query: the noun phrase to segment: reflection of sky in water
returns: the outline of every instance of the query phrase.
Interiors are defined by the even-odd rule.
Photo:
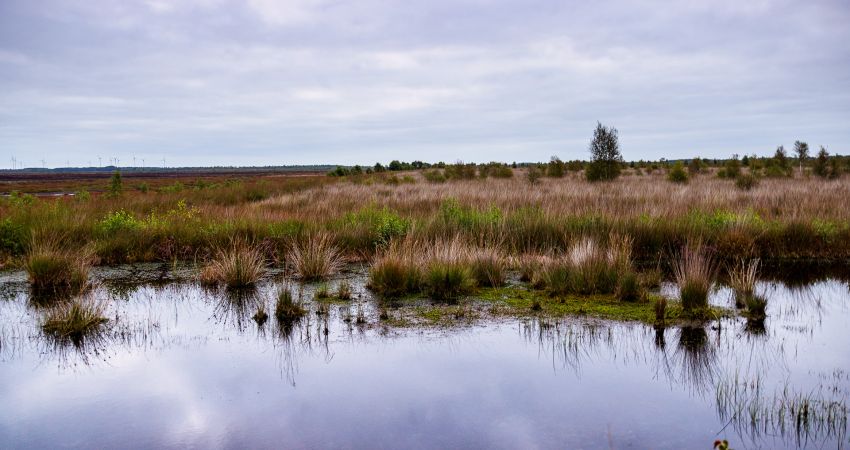
[[[839,387],[831,397],[846,400],[848,388],[850,306],[846,284],[829,280],[801,290],[767,282],[759,287],[770,297],[765,334],[746,332],[744,319],[728,320],[701,330],[668,329],[659,335],[652,327],[574,319],[562,321],[511,320],[452,330],[395,330],[378,327],[371,299],[360,299],[372,325],[361,327],[341,321],[348,307],[333,303],[328,319],[313,315],[285,335],[272,319],[260,330],[250,318],[262,302],[271,314],[275,288],[265,285],[252,295],[237,297],[187,284],[150,285],[122,291],[106,284],[97,293],[113,297],[108,315],[115,320],[109,332],[81,352],[52,345],[36,329],[41,312],[28,303],[22,280],[4,273],[0,311],[0,441],[4,446],[39,447],[392,447],[520,447],[647,448],[708,448],[716,437],[728,437],[736,447],[794,448],[794,437],[755,437],[719,418],[714,389],[723,381],[760,379],[767,394],[787,386],[806,393],[821,384]],[[813,437],[808,446],[836,448],[836,440]],[[719,290],[712,302],[730,302]],[[355,291],[362,292],[362,279],[354,279]]]

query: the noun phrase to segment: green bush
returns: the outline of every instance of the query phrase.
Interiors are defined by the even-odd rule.
[[[112,235],[120,232],[131,231],[136,231],[142,227],[142,222],[137,219],[127,211],[121,210],[107,214],[98,224],[98,229],[106,235]]]
[[[758,179],[751,174],[742,174],[737,177],[735,181],[736,187],[739,189],[747,191],[751,190],[758,185]]]
[[[22,225],[13,222],[9,217],[0,221],[0,253],[4,253],[12,255],[20,255],[25,251],[27,240],[27,235],[26,231]]]
[[[687,183],[689,178],[687,173],[681,161],[677,161],[670,170],[668,174],[668,180],[675,183]]]

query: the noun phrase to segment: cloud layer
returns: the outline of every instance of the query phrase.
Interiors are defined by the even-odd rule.
[[[199,165],[258,165],[316,163],[369,163],[377,160],[518,161],[583,158],[596,120],[618,127],[626,159],[672,158],[772,152],[776,146],[802,139],[844,154],[850,145],[850,8],[842,0],[811,2],[775,0],[682,2],[620,0],[609,2],[574,2],[460,0],[419,2],[372,0],[357,2],[251,0],[246,3],[226,0],[43,2],[6,0],[0,6],[0,165],[10,165],[12,155],[29,166],[81,165],[117,157],[122,165],[138,164]]]

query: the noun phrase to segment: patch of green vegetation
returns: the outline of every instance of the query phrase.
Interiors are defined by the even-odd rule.
[[[622,302],[613,295],[575,296],[551,297],[540,291],[530,290],[520,286],[507,286],[509,287],[483,289],[475,297],[485,301],[504,304],[507,308],[498,309],[503,314],[515,315],[532,314],[545,314],[555,316],[587,316],[620,321],[637,321],[649,324],[656,324],[655,302],[646,300],[635,302]],[[680,304],[671,302],[665,309],[665,323],[671,325],[701,318],[714,318],[730,314],[730,311],[720,308],[710,308],[708,314],[698,317],[685,315]]]

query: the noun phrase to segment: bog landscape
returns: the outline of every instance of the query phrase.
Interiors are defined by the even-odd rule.
[[[37,435],[27,428],[52,410],[70,408],[99,419],[81,425],[76,417],[64,422],[72,429],[110,427],[97,441],[111,447],[127,437],[152,444],[185,444],[212,425],[236,432],[239,439],[262,446],[283,431],[302,444],[345,442],[364,447],[390,422],[399,442],[414,445],[405,416],[442,436],[436,441],[449,446],[479,442],[458,427],[469,418],[430,416],[437,402],[457,402],[454,412],[487,422],[516,407],[533,422],[502,424],[486,433],[508,433],[511,445],[524,446],[518,427],[552,445],[565,438],[549,422],[566,411],[587,410],[585,438],[604,443],[639,438],[675,446],[711,443],[715,437],[776,448],[846,446],[848,436],[847,317],[850,193],[844,157],[791,158],[781,149],[768,158],[624,163],[612,147],[614,158],[539,164],[392,163],[335,168],[328,172],[238,171],[130,169],[31,174],[26,180],[6,175],[2,187],[12,189],[2,202],[2,362],[6,383],[47,383],[6,393],[29,405],[27,411],[5,410],[19,426],[10,436],[48,446],[73,430]],[[171,435],[122,429],[141,402],[162,402],[169,414],[180,415],[183,408],[203,407],[204,423],[182,425]],[[298,416],[280,420],[293,430],[252,427],[259,409]],[[167,407],[187,384],[194,390],[209,382],[224,391]],[[506,398],[492,398],[485,388],[496,376],[516,385]],[[165,417],[147,419],[144,429],[175,426]],[[49,402],[34,399],[32,389],[55,389]],[[175,383],[153,393],[143,387],[163,378]],[[593,142],[615,131],[599,125]],[[619,426],[599,429],[599,415]],[[335,427],[328,420],[344,420],[355,428]],[[675,429],[658,425],[677,416]],[[365,410],[363,416],[349,416],[348,408]]]
[[[846,0],[611,0],[599,2],[536,0],[360,0],[0,0],[0,449],[660,449],[671,450],[850,449],[850,3]]]

